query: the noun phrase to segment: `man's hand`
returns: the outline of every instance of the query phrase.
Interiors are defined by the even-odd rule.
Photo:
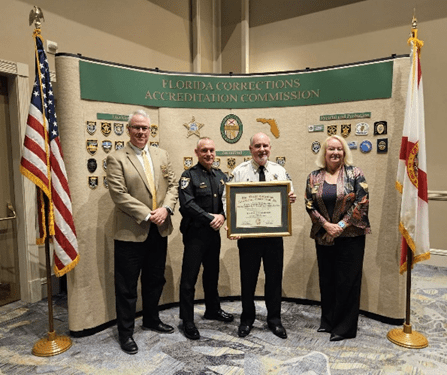
[[[156,209],[152,211],[151,210],[151,215],[149,220],[153,223],[157,225],[160,225],[164,223],[168,215],[168,213],[167,209],[163,207],[160,207]]]
[[[229,236],[231,237],[227,237],[231,240],[238,240],[242,238],[239,236]],[[228,226],[225,226],[224,230],[225,228],[225,231],[229,232],[228,231]]]
[[[296,196],[294,192],[292,191],[290,191],[288,195],[289,199],[291,204],[295,202],[296,200]]]
[[[222,225],[223,225],[225,221],[225,217],[223,215],[219,214],[210,214],[215,217],[214,218],[210,224],[210,225],[215,231],[219,230]]]

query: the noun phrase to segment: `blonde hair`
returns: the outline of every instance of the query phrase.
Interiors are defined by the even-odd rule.
[[[352,153],[345,139],[337,135],[333,135],[326,138],[321,147],[321,149],[319,153],[315,162],[318,167],[322,168],[326,168],[326,157],[325,159],[326,154],[327,146],[330,139],[336,139],[342,144],[344,152],[344,165],[350,166],[353,165],[353,158]]]

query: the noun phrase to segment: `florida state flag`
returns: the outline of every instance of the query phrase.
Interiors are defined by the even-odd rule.
[[[422,73],[420,63],[420,52],[423,42],[417,39],[417,29],[413,29],[413,37],[408,40],[412,48],[411,55],[411,65],[408,88],[403,132],[399,160],[396,188],[402,195],[399,229],[402,235],[402,246],[400,268],[401,274],[407,270],[407,252],[410,248],[413,253],[413,264],[430,258],[428,214],[428,204],[425,135],[424,112]]]

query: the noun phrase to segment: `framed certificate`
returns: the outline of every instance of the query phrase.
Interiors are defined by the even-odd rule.
[[[229,237],[235,236],[243,238],[256,237],[270,237],[289,236],[292,234],[291,223],[291,209],[288,194],[290,191],[290,183],[287,181],[271,181],[269,182],[231,182],[226,184],[226,209],[228,230],[227,235]]]

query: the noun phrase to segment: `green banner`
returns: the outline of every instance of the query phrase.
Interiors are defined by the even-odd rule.
[[[359,113],[347,113],[343,114],[325,115],[320,116],[320,121],[330,121],[337,120],[350,119],[354,119],[371,118],[371,112],[363,112]]]
[[[251,154],[249,150],[235,150],[231,151],[216,151],[216,156],[251,156]]]
[[[112,114],[104,113],[97,113],[97,119],[100,120],[107,120],[124,121],[128,122],[129,115]]]
[[[80,71],[81,99],[157,107],[188,108],[221,108],[225,109],[248,108],[284,107],[311,105],[389,98],[392,91],[393,61],[377,62],[315,71],[258,75],[224,76],[181,74],[161,73],[80,60],[79,65]]]

